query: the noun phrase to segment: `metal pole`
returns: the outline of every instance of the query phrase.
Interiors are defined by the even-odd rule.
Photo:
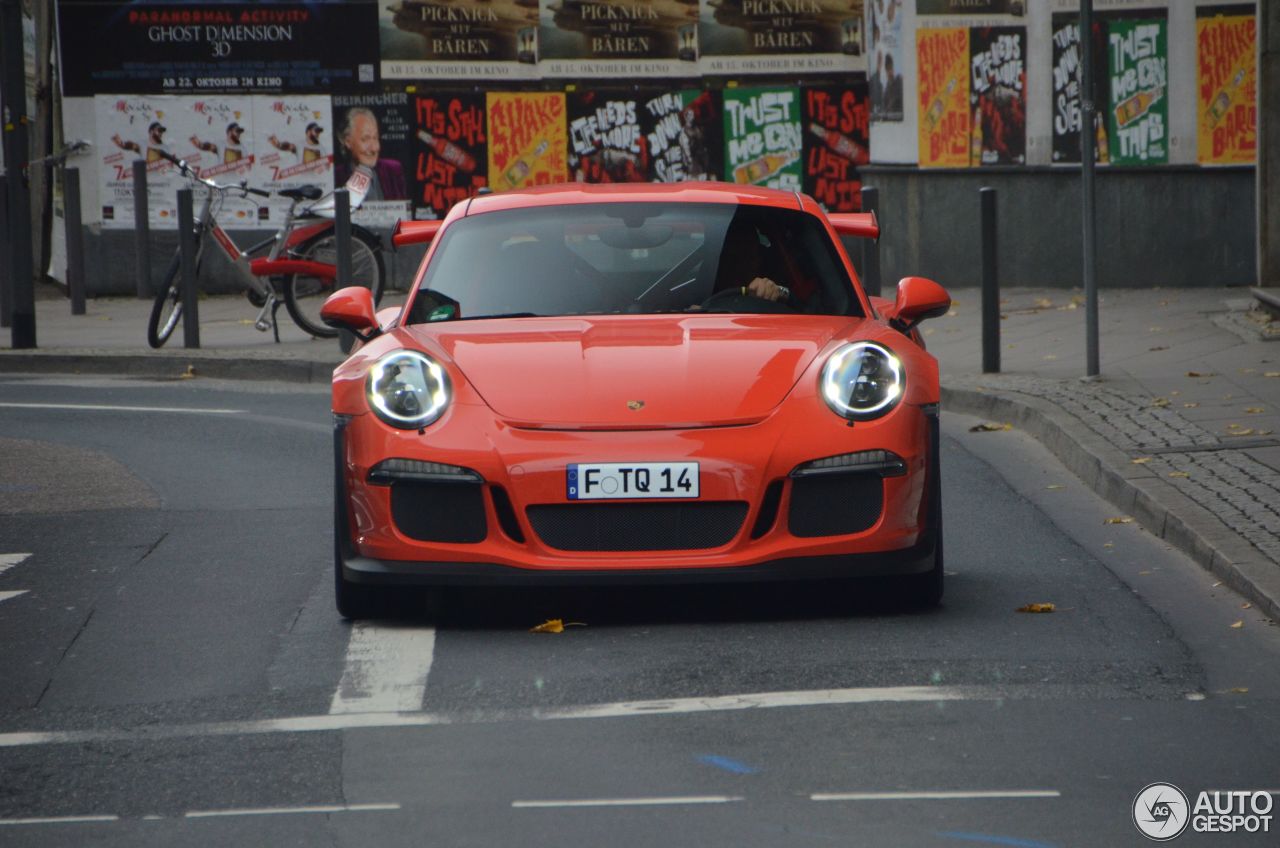
[[[135,228],[136,292],[137,297],[144,299],[151,297],[153,293],[150,269],[150,248],[149,215],[146,164],[143,159],[135,159],[132,164]]]
[[[67,272],[68,290],[71,302],[71,315],[86,315],[83,233],[81,225],[80,182],[78,168],[64,168],[64,199],[66,243],[68,265]]]
[[[1094,99],[1094,67],[1092,23],[1092,0],[1081,0],[1080,28],[1082,105],[1083,119],[1081,131],[1082,182],[1083,271],[1086,308],[1086,377],[1097,377],[1100,372],[1099,360],[1098,295],[1096,272],[1096,228],[1095,163],[1096,131],[1095,120],[1105,120],[1104,116],[1098,116]]]
[[[352,285],[351,225],[350,218],[350,203],[349,192],[344,186],[335,190],[335,228],[337,277],[335,281],[335,290]],[[354,347],[355,337],[350,331],[343,329],[339,331],[339,348],[346,354]]]
[[[11,258],[9,237],[7,176],[0,173],[0,328],[11,327],[12,295],[10,267]]]
[[[7,213],[10,248],[10,258],[8,271],[11,296],[10,312],[12,347],[16,349],[36,348],[36,330],[33,271],[33,251],[29,191],[24,172],[28,163],[28,118],[26,114],[25,77],[21,3],[17,0],[0,0],[0,100],[3,104],[0,126],[2,130],[6,167],[9,173],[7,189],[8,203]]]
[[[196,264],[196,254],[197,246],[195,241],[192,190],[185,187],[177,192],[181,293],[183,321],[184,348],[200,348],[200,341]]]
[[[1000,327],[997,249],[997,189],[983,186],[980,190],[982,262],[982,352],[984,373],[1000,373]]]
[[[869,296],[881,296],[880,258],[878,240],[867,239],[863,241],[862,274],[863,288]],[[878,212],[878,188],[863,186],[861,190],[862,212]]]

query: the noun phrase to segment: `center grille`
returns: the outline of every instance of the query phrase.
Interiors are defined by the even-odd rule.
[[[550,547],[570,551],[651,551],[706,549],[722,546],[732,540],[742,527],[748,508],[747,503],[735,501],[702,501],[681,503],[567,504],[533,505],[527,508],[527,516],[536,534]]]

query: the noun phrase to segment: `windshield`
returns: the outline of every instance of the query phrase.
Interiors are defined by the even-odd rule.
[[[432,257],[409,316],[409,323],[502,316],[694,312],[762,312],[788,314],[862,315],[849,276],[820,219],[808,213],[772,207],[709,203],[607,203],[548,206],[479,214],[456,221],[446,229]]]

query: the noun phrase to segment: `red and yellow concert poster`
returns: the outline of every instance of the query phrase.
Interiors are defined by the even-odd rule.
[[[1197,19],[1198,74],[1198,161],[1202,164],[1252,164],[1256,161],[1257,129],[1256,19],[1250,6],[1241,7],[1239,12],[1223,14],[1220,7],[1200,10]]]
[[[414,119],[412,199],[415,207],[415,217],[442,218],[455,203],[474,195],[487,184],[485,165],[487,154],[486,106],[483,94],[472,92],[450,94],[422,94],[412,98]]]
[[[491,92],[486,95],[489,132],[488,163],[489,184],[498,191],[567,181],[567,147],[566,97],[562,92],[511,93]]]
[[[968,167],[970,163],[970,145],[971,117],[969,111],[969,72],[970,36],[967,28],[941,28],[917,30],[917,54],[919,101],[918,135],[919,141],[919,166],[924,167]]]
[[[813,197],[829,212],[852,212],[861,210],[861,177],[857,168],[870,162],[869,125],[870,104],[867,82],[857,81],[846,85],[806,86],[801,89],[802,107],[802,120],[804,127],[803,190]]]

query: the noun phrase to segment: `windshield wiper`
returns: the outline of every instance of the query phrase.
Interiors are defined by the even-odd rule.
[[[651,292],[670,278],[680,273],[685,266],[690,264],[693,259],[704,249],[705,244],[699,244],[687,255],[662,275],[652,284],[634,299],[637,302],[641,302]],[[691,281],[686,281],[683,285]]]

